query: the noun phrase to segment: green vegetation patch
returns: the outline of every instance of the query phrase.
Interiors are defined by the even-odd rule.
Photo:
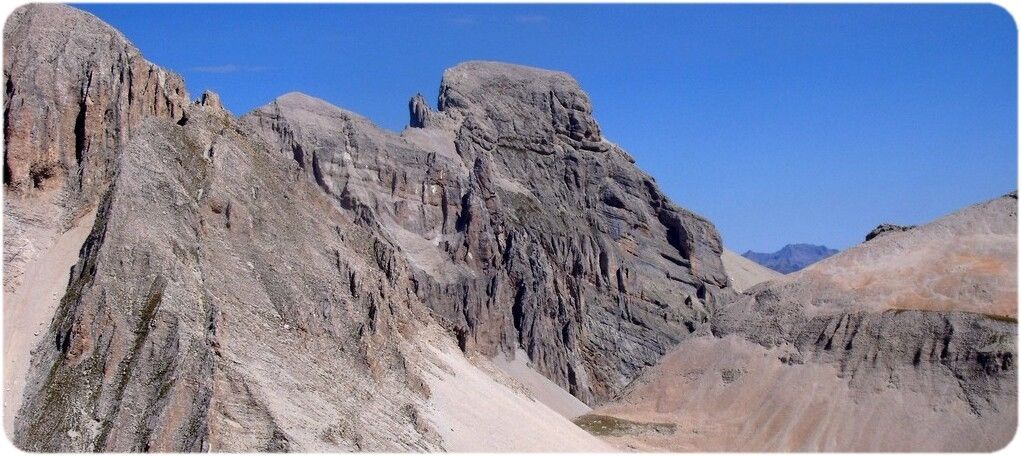
[[[587,414],[575,419],[574,423],[591,434],[599,436],[616,436],[633,435],[649,433],[668,434],[673,434],[676,430],[676,425],[672,423],[638,422],[610,416],[595,414]]]
[[[1017,318],[1013,316],[1008,315],[990,314],[984,314],[985,317],[991,319],[995,321],[999,321],[1004,322],[1017,324],[1018,322]]]

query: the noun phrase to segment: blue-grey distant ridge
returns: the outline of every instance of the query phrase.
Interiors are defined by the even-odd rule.
[[[838,250],[827,248],[826,246],[800,243],[801,244],[789,244],[774,253],[765,253],[746,251],[742,256],[770,269],[786,274],[798,271],[839,252]]]

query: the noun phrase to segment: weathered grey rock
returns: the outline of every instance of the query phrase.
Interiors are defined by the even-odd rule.
[[[887,234],[907,231],[916,227],[916,225],[907,225],[907,226],[884,223],[879,225],[868,233],[865,237],[865,243],[879,236]]]
[[[601,137],[587,95],[564,73],[490,62],[469,62],[446,71],[441,84],[439,110],[428,115],[428,121],[397,136],[379,129],[364,118],[303,95],[289,94],[245,117],[327,193],[369,225],[379,226],[410,258],[416,272],[416,293],[458,337],[464,349],[490,354],[522,347],[540,371],[588,403],[612,397],[644,368],[705,321],[728,280],[722,268],[720,238],[710,222],[672,204],[624,151]],[[423,102],[411,102],[413,120]]]
[[[116,180],[97,214],[97,221],[44,342],[35,352],[32,373],[13,439],[20,448],[37,451],[208,451],[437,450],[441,446],[433,431],[419,418],[428,394],[419,373],[407,370],[414,355],[406,341],[428,322],[426,310],[413,294],[410,270],[393,245],[336,208],[320,190],[287,167],[289,159],[272,152],[257,136],[211,105],[188,107],[186,124],[153,117],[139,125],[119,163]]]
[[[225,111],[214,93],[191,105],[180,78],[145,61],[123,36],[91,15],[63,5],[27,5],[14,12],[5,26],[5,247],[5,272],[29,253],[46,250],[48,238],[36,232],[98,206],[95,223],[52,322],[35,352],[25,394],[11,437],[20,448],[39,451],[364,450],[437,450],[442,443],[420,416],[428,393],[418,373],[407,370],[417,356],[407,340],[429,321],[425,308],[411,292],[411,271],[392,245],[337,210],[321,191],[287,170],[288,160],[276,154]],[[281,396],[280,391],[315,392]],[[15,283],[7,274],[5,288]]]
[[[104,184],[109,182],[115,149],[126,140],[133,126],[152,115],[176,119],[181,115],[188,99],[183,82],[179,77],[144,60],[137,49],[121,34],[90,14],[63,5],[33,4],[18,8],[8,19],[4,28],[5,58],[5,159],[7,188],[19,194],[27,194],[48,189],[59,189],[67,186],[92,202],[105,190]]]
[[[440,86],[439,111],[449,111],[457,117],[461,117],[480,139],[496,142],[510,141],[541,154],[549,154],[555,151],[547,141],[553,138],[578,148],[605,151],[609,149],[609,143],[603,141],[598,125],[592,117],[592,108],[588,97],[569,74],[503,63],[477,61],[464,63],[446,71]]]
[[[5,289],[15,285],[23,263],[48,246],[53,234],[49,228],[62,228],[95,206],[111,182],[118,152],[138,124],[149,115],[177,120],[188,103],[188,96],[181,78],[146,61],[135,47],[120,33],[90,14],[64,5],[52,4],[31,4],[20,7],[9,16],[4,28],[4,187],[8,203],[5,207],[5,259],[15,280],[5,281]]]
[[[15,13],[5,31],[5,54],[17,55],[6,78],[5,118],[13,119],[4,163],[29,173],[10,173],[5,214],[26,214],[14,239],[33,239],[26,226],[43,226],[51,213],[26,211],[42,200],[61,218],[98,205],[95,221],[53,320],[36,350],[13,438],[21,448],[39,451],[204,451],[440,450],[444,444],[430,420],[429,384],[446,385],[446,405],[456,403],[455,377],[426,353],[455,339],[466,354],[526,351],[534,368],[591,405],[637,391],[647,383],[639,376],[668,352],[707,345],[676,364],[720,367],[664,378],[671,392],[689,383],[705,389],[679,399],[654,399],[656,412],[712,397],[711,412],[767,378],[798,382],[801,388],[756,389],[773,401],[754,419],[723,417],[770,433],[785,399],[801,397],[800,410],[815,410],[819,404],[801,392],[821,385],[847,397],[845,421],[817,421],[809,412],[798,425],[825,429],[802,446],[835,448],[878,430],[868,449],[903,448],[900,434],[937,449],[992,449],[1016,422],[1016,193],[900,235],[881,236],[804,271],[755,286],[736,297],[721,263],[721,240],[710,222],[673,204],[622,149],[603,138],[587,95],[564,73],[489,62],[468,62],[445,72],[436,112],[419,96],[410,101],[412,127],[396,136],[359,116],[302,94],[290,93],[238,120],[209,92],[190,105],[177,79],[148,64],[146,76],[132,70],[143,62],[121,36],[90,16],[62,6],[27,6]],[[44,148],[33,142],[39,105],[56,132]],[[53,45],[68,35],[89,51],[67,58]],[[31,171],[36,162],[61,164],[36,187]],[[35,54],[9,47],[26,36],[43,44]],[[98,118],[89,106],[108,89],[113,91],[102,113]],[[419,343],[439,322],[446,329],[425,347]],[[62,121],[85,113],[67,140]],[[802,436],[794,431],[771,433],[772,441]],[[771,371],[737,364],[752,359],[765,362]],[[884,390],[909,399],[891,407]],[[969,448],[967,433],[990,434]],[[459,357],[459,369],[469,371],[473,364]],[[737,340],[740,352],[719,344]]]
[[[224,108],[221,102],[219,95],[211,91],[205,90],[202,95],[198,102],[199,105],[222,111]]]

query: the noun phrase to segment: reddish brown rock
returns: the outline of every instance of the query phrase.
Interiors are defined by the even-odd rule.
[[[9,16],[4,28],[4,190],[7,203],[5,207],[5,261],[12,274],[4,286],[8,290],[17,285],[23,264],[48,248],[54,235],[73,224],[74,219],[93,208],[109,187],[119,151],[139,123],[149,115],[179,120],[189,101],[182,78],[148,62],[122,34],[92,15],[64,5],[50,4],[31,4],[19,8]]]
[[[4,31],[5,137],[5,184],[8,189],[23,195],[41,191],[67,189],[92,203],[108,184],[117,147],[123,145],[134,127],[147,116],[179,118],[189,100],[182,78],[147,62],[135,47],[120,33],[90,14],[62,5],[33,4],[19,8],[8,18]]]

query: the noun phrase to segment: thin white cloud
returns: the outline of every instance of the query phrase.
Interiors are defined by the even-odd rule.
[[[449,19],[452,24],[466,26],[474,25],[477,21],[476,17],[472,16],[457,16]]]
[[[233,64],[223,64],[225,65],[203,66],[193,67],[189,69],[192,72],[202,73],[225,74],[244,72],[257,72],[270,70],[274,68],[267,66],[244,66]]]
[[[546,22],[550,19],[546,16],[542,15],[519,15],[514,17],[514,21],[518,23],[527,24],[534,24]]]
[[[231,64],[226,65],[210,66],[203,66],[190,68],[190,71],[194,72],[205,73],[218,73],[222,74],[238,72],[241,68],[237,65]]]

